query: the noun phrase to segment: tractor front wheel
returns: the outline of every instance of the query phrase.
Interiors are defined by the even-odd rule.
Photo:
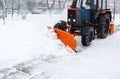
[[[94,35],[94,28],[91,26],[87,26],[83,28],[82,35],[82,45],[85,46],[89,46],[91,43],[93,39]]]

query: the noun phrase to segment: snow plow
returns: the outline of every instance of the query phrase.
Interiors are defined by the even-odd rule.
[[[96,36],[97,37],[101,39],[107,38],[108,34],[113,34],[114,30],[114,23],[110,22],[112,21],[112,17],[110,9],[107,8],[107,0],[73,0],[72,4],[68,10],[67,21],[68,22],[63,21],[59,21],[61,22],[55,24],[54,26],[54,30],[57,34],[58,38],[67,46],[71,47],[74,51],[76,51],[77,43],[75,39],[74,40],[75,36],[81,36],[81,42],[83,46],[89,46]],[[48,28],[50,28],[49,26]]]

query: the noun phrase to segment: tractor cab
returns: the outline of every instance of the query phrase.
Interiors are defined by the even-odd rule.
[[[85,23],[85,21],[92,22],[93,24],[94,21],[94,19],[95,21],[101,12],[101,10],[106,10],[107,8],[107,0],[73,0],[73,2],[71,6],[72,7],[68,9],[68,19],[67,20],[68,24],[72,24],[71,23],[75,24],[76,23],[78,25],[82,25],[84,21]]]

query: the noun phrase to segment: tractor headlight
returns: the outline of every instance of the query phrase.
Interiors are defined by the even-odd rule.
[[[73,22],[76,22],[76,19],[73,19]]]
[[[70,23],[70,18],[68,20]]]

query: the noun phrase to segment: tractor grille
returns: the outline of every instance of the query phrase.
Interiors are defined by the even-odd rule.
[[[68,18],[73,19],[75,19],[76,15],[76,10],[68,10]]]
[[[67,19],[69,26],[72,22],[72,24],[76,24],[77,22],[77,17],[76,19],[77,15],[77,9],[75,8],[72,8],[68,9],[68,19]]]

